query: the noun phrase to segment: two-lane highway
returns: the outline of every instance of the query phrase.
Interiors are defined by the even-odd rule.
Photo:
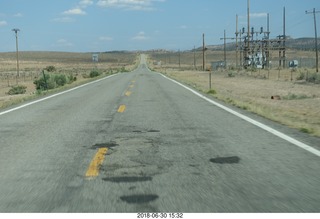
[[[181,86],[158,73],[152,72],[146,66],[145,56],[142,54],[140,67],[132,72],[115,75],[12,111],[0,111],[0,212],[191,212],[320,212],[320,157],[227,111],[198,96]],[[311,146],[317,152],[320,146],[315,143]]]

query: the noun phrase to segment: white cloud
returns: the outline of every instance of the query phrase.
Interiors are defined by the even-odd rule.
[[[63,12],[64,15],[84,15],[87,13],[80,8],[73,8],[75,9],[71,9]]]
[[[97,3],[97,5],[101,7],[112,8],[119,8],[127,10],[142,10],[146,11],[155,10],[154,6],[153,5],[154,2],[163,2],[166,0],[99,0]]]
[[[142,31],[140,32],[135,36],[131,39],[135,40],[139,40],[137,41],[146,40],[150,38],[146,36],[145,32]]]
[[[0,21],[0,28],[2,26],[6,26],[7,24],[7,22],[5,21]]]
[[[51,21],[56,22],[66,23],[70,23],[75,21],[75,19],[68,17],[63,17],[59,18],[56,18],[51,20]]]
[[[249,17],[254,18],[263,18],[267,17],[267,13],[253,13],[249,15],[251,16]]]
[[[250,13],[250,18],[263,18],[267,17],[267,14],[269,13],[263,12],[261,13]],[[243,18],[243,19],[248,17],[246,16],[248,15],[243,15],[239,16],[239,18]]]
[[[23,14],[21,13],[17,13],[12,16],[16,17],[23,17]]]
[[[178,28],[182,29],[186,29],[189,28],[185,25],[182,25]]]
[[[102,41],[111,41],[114,39],[111,37],[106,36],[103,36],[99,37],[99,40]]]
[[[79,3],[79,5],[80,7],[85,8],[93,4],[93,0],[81,0]]]
[[[70,42],[65,39],[61,39],[57,40],[56,44],[53,46],[60,47],[73,47],[74,46],[73,43]]]

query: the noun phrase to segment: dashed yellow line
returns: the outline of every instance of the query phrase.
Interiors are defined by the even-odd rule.
[[[106,154],[108,150],[108,148],[100,148],[96,154],[95,155],[89,166],[89,167],[86,172],[85,176],[88,177],[97,177],[99,175],[99,171],[100,167],[102,164],[104,160]]]
[[[118,112],[121,113],[123,113],[125,111],[126,107],[125,105],[120,105],[119,109],[118,107]]]
[[[131,91],[127,91],[124,93],[126,94],[124,95],[129,97],[130,96],[132,92]]]

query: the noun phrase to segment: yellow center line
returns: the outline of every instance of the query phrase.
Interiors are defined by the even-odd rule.
[[[125,95],[129,97],[131,95],[131,91],[127,91],[126,90]]]
[[[133,84],[129,86],[129,88],[133,88],[135,86]]]
[[[119,109],[118,107],[118,112],[121,113],[123,113],[125,111],[126,107],[125,105],[120,105]]]
[[[99,174],[99,169],[103,162],[106,154],[108,150],[108,148],[100,148],[96,154],[95,155],[89,166],[85,175],[87,177],[97,177]]]

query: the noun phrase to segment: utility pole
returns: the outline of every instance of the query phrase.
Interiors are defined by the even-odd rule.
[[[270,26],[269,21],[270,17],[268,12],[267,17],[267,39],[266,37],[267,43],[267,47],[266,58],[266,62],[268,69],[269,72],[270,68]],[[269,79],[269,76],[268,77]]]
[[[16,40],[16,51],[17,65],[17,77],[20,77],[19,68],[19,57],[18,42],[18,31],[21,31],[17,28],[11,30],[15,32]]]
[[[193,56],[194,60],[194,68],[196,71],[196,49],[194,45],[194,54],[193,52],[194,58]]]
[[[236,15],[236,33],[235,31],[236,37],[236,68],[238,68],[238,34],[239,36],[238,27],[238,15]]]
[[[249,57],[250,53],[250,0],[248,0],[247,3],[247,48],[248,52],[247,57]]]
[[[205,44],[205,35],[203,32],[203,71],[205,71],[205,49],[206,51]]]
[[[247,0],[247,31],[247,36],[245,37],[244,38],[243,58],[244,60],[243,64],[246,69],[251,63],[250,58],[251,51],[250,48],[250,0]],[[242,34],[246,33],[245,32],[245,28],[242,29]]]
[[[179,50],[179,71],[181,67],[181,57],[180,48]]]
[[[318,72],[318,42],[317,35],[316,20],[316,13],[319,13],[320,11],[316,11],[314,7],[312,12],[310,12],[306,11],[306,15],[307,14],[313,13],[314,18],[314,22],[315,36],[315,42],[316,58],[316,72]]]
[[[286,66],[286,11],[284,6],[283,11],[283,68],[287,67]]]
[[[233,40],[236,38],[227,38],[226,36],[226,32],[224,29],[224,37],[219,39],[222,40],[223,38],[224,42],[224,67],[226,70],[227,66],[226,51],[226,40],[229,39]]]

